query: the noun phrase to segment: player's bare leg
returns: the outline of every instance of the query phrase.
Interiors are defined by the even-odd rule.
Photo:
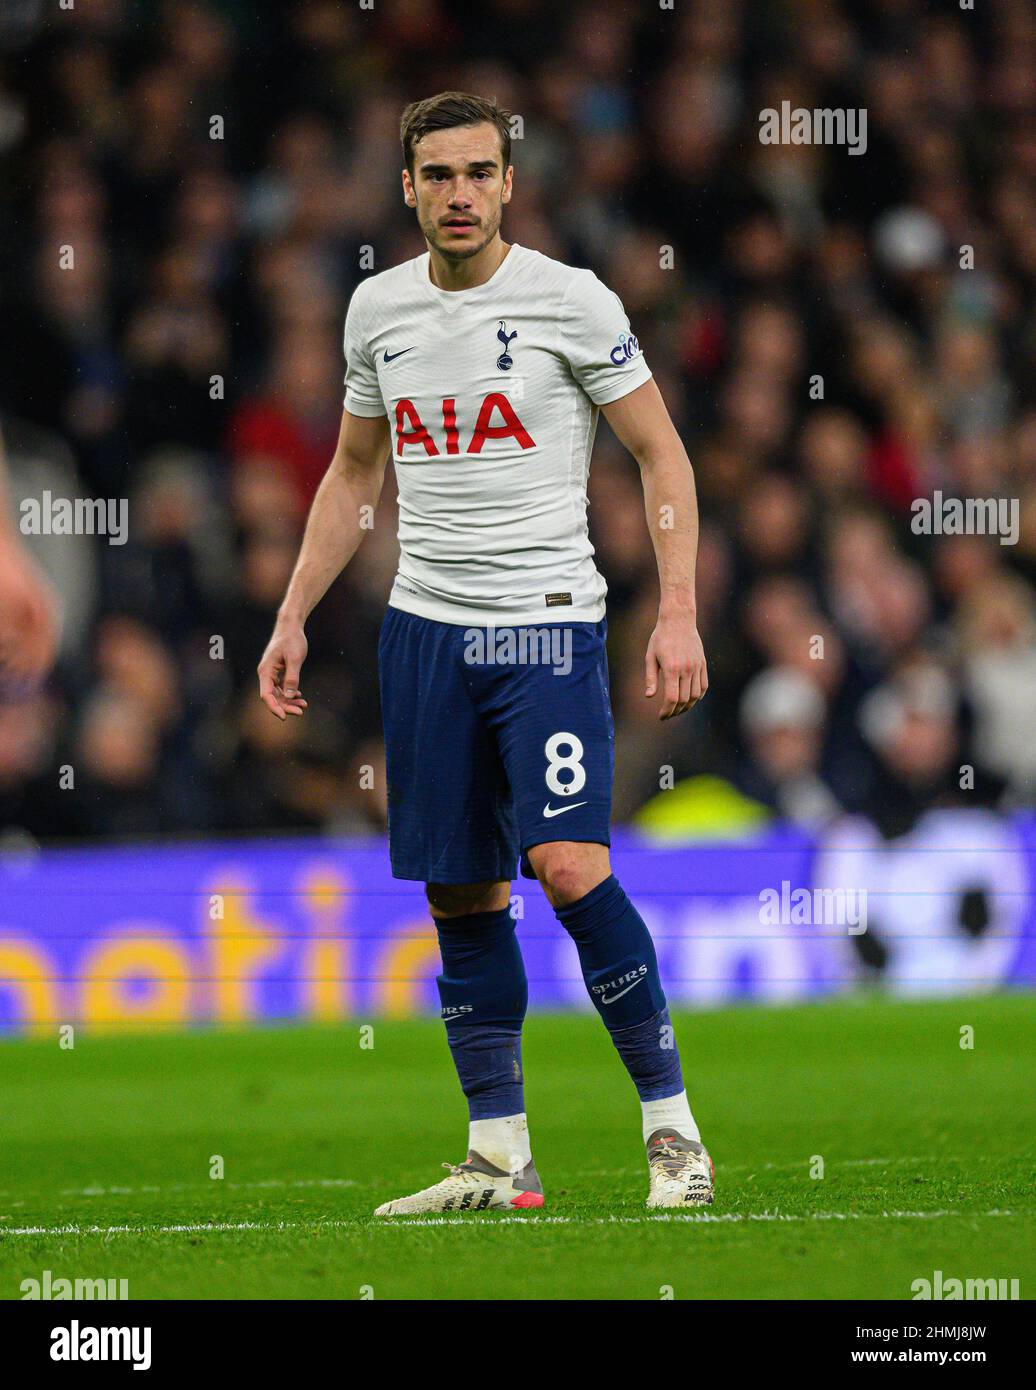
[[[430,1187],[378,1207],[375,1216],[533,1208],[543,1206],[542,1188],[532,1158],[522,1092],[520,1036],[527,1000],[527,985],[509,908],[510,882],[499,881],[467,885],[426,885],[426,891],[443,958],[443,972],[438,981],[449,1045],[469,1107],[468,1155],[462,1164],[444,1164],[449,1175]]]
[[[683,1207],[712,1204],[714,1176],[712,1161],[702,1143],[687,1101],[674,1034],[659,978],[653,943],[643,921],[612,874],[608,849],[603,844],[557,841],[535,845],[526,854],[559,920],[575,941],[586,987],[641,1098],[643,1139],[646,1144],[650,1178],[648,1207]]]

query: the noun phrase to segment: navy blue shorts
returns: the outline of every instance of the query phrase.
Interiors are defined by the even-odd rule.
[[[390,854],[393,877],[450,885],[514,879],[520,851],[524,875],[533,877],[524,853],[538,843],[561,840],[608,843],[614,762],[614,730],[608,690],[606,620],[525,627],[471,627],[434,621],[389,607],[379,634],[379,670],[387,762]]]

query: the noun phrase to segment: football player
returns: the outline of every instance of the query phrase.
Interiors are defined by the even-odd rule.
[[[447,1037],[470,1114],[467,1157],[436,1184],[378,1207],[378,1215],[541,1207],[544,1195],[531,1150],[523,1093],[521,1033],[529,994],[509,898],[516,867],[537,880],[577,949],[586,988],[639,1094],[649,1174],[649,1207],[686,1208],[713,1202],[713,1167],[690,1110],[651,936],[610,867],[609,836],[614,745],[606,653],[605,582],[595,567],[587,524],[587,476],[599,413],[638,462],[661,585],[658,617],[645,654],[645,697],[659,697],[662,720],[685,714],[707,690],[706,662],[696,624],[695,570],[698,524],[693,471],[619,299],[595,275],[501,238],[502,215],[512,196],[510,116],[489,100],[449,91],[409,106],[402,116],[402,192],[428,244],[425,254],[363,281],[350,300],[345,330],[345,401],[338,448],[312,506],[296,568],[259,670],[261,698],[279,719],[300,717],[307,707],[300,687],[307,617],[357,548],[380,494],[389,452],[398,478],[400,562],[379,640],[392,873],[424,884],[443,959],[438,984]]]

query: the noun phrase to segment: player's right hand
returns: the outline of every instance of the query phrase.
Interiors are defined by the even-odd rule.
[[[279,621],[257,668],[260,698],[278,719],[285,721],[289,714],[301,718],[308,704],[302,697],[300,687],[300,672],[308,651],[308,644],[301,624]]]

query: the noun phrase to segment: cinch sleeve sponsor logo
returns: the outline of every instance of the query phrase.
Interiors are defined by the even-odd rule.
[[[622,333],[619,337],[618,344],[611,350],[610,359],[614,365],[621,366],[641,353],[639,341],[633,333]]]

